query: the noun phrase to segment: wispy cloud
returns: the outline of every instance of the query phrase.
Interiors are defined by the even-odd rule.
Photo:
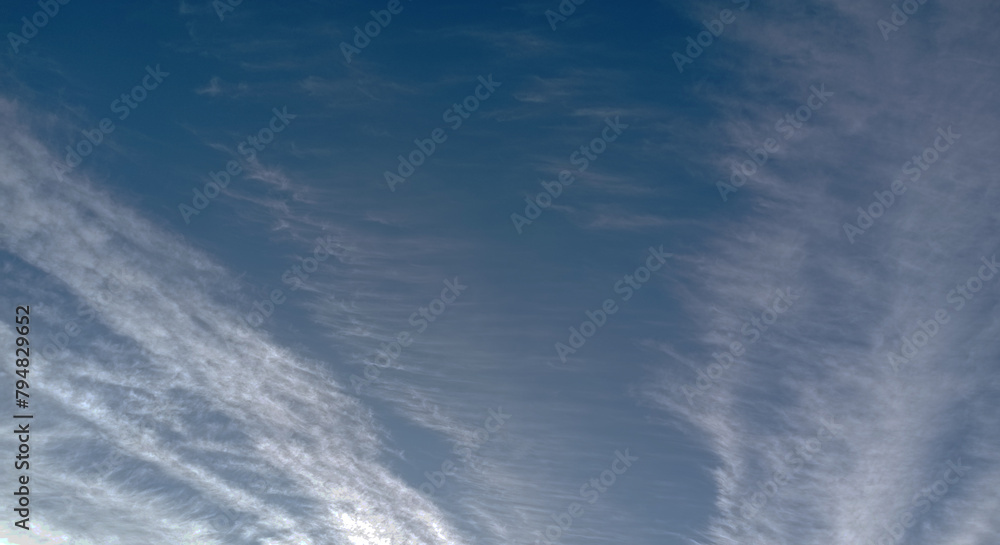
[[[740,73],[749,83],[743,95],[721,94],[720,104],[741,104],[740,114],[730,116],[724,130],[735,151],[719,156],[716,169],[724,177],[731,158],[769,135],[782,112],[803,98],[810,83],[825,82],[839,90],[835,104],[742,190],[752,199],[749,215],[728,203],[720,213],[717,241],[688,270],[697,291],[685,295],[687,313],[697,318],[692,330],[704,348],[696,352],[661,347],[670,366],[659,384],[645,389],[648,398],[678,416],[718,459],[707,464],[717,486],[716,516],[697,543],[876,543],[888,535],[892,543],[984,543],[1000,529],[987,510],[996,506],[997,466],[996,373],[983,364],[1000,356],[987,340],[998,335],[996,322],[988,319],[998,302],[995,292],[984,297],[974,314],[955,317],[963,333],[938,335],[905,373],[895,374],[885,356],[933,310],[945,306],[948,290],[969,277],[969,268],[999,247],[992,172],[999,165],[984,150],[995,142],[996,107],[962,90],[995,84],[997,75],[945,60],[945,55],[976,55],[958,39],[957,29],[982,24],[961,10],[938,6],[921,27],[905,29],[931,39],[931,52],[913,53],[917,38],[885,46],[870,11],[823,2],[824,24],[805,19],[786,22],[749,13],[734,35],[747,58],[781,55],[785,60],[772,74]],[[962,143],[923,180],[910,184],[905,202],[887,211],[863,243],[850,245],[840,226],[890,182],[901,164],[926,147],[926,139],[941,122],[963,128]],[[776,322],[712,388],[689,403],[682,388],[695,383],[697,372],[734,341],[747,341],[743,321],[764,311],[769,293],[787,286],[800,286],[805,294],[790,319]],[[958,458],[970,467],[967,474],[932,508],[917,511],[915,521],[893,538],[897,517]],[[790,454],[808,444],[826,419],[844,428],[840,438],[822,444],[822,450],[771,495],[760,485],[779,473],[789,474]],[[894,79],[879,77],[885,66],[897,67]],[[916,95],[926,117],[913,117]],[[747,508],[762,497],[764,507]]]
[[[327,374],[318,362],[306,360],[257,334],[241,336],[237,313],[218,299],[230,275],[205,255],[191,249],[92,188],[86,180],[73,176],[63,183],[53,178],[49,167],[52,157],[32,136],[15,104],[4,102],[0,108],[7,131],[0,161],[4,165],[4,248],[62,285],[60,301],[83,301],[95,308],[101,327],[136,350],[125,357],[75,346],[63,360],[44,362],[35,379],[39,411],[62,418],[46,418],[38,446],[40,462],[48,471],[32,476],[39,497],[67,497],[52,493],[72,491],[73,505],[53,503],[38,520],[39,527],[71,536],[75,543],[225,543],[241,531],[244,539],[268,538],[272,543],[323,543],[346,540],[360,544],[377,542],[380,533],[402,529],[410,539],[434,543],[462,541],[443,514],[379,463],[381,434],[369,411]],[[120,463],[128,470],[95,475],[86,470],[94,456],[111,448],[125,453]],[[110,298],[102,293],[101,280],[124,267],[131,272],[123,286]],[[248,490],[246,475],[265,475],[269,485],[266,492]],[[109,508],[118,513],[115,521],[92,527],[88,522]],[[126,380],[115,377],[125,365],[144,368]],[[72,443],[87,440],[94,448],[73,453]],[[13,331],[6,325],[0,332],[5,345],[12,344]],[[129,396],[141,400],[123,412],[122,401]],[[176,492],[164,496],[156,493],[168,485]]]

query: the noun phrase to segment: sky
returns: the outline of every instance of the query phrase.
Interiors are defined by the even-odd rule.
[[[0,434],[1,545],[603,545],[995,545],[1000,542],[1000,203],[999,2],[792,0],[641,1],[557,0],[484,3],[422,0],[105,2],[39,0],[4,3],[0,15],[0,345],[10,432]]]

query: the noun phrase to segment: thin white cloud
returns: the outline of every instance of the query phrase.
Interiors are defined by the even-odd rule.
[[[747,159],[742,150],[774,136],[773,123],[807,96],[809,85],[825,83],[837,93],[803,133],[782,144],[783,150],[720,209],[716,240],[688,269],[694,292],[682,295],[704,350],[694,354],[663,346],[668,366],[657,386],[645,388],[647,398],[681,418],[717,458],[707,463],[717,486],[716,515],[697,542],[710,544],[819,543],[851,545],[879,542],[914,499],[941,478],[949,461],[960,460],[971,469],[912,524],[897,543],[917,544],[941,542],[986,545],[1000,532],[995,515],[1000,439],[996,413],[998,378],[995,367],[979,363],[1000,357],[994,342],[1000,325],[987,318],[997,306],[997,291],[985,291],[961,313],[947,306],[946,293],[975,273],[981,258],[999,250],[994,183],[997,109],[989,103],[996,75],[946,60],[942,54],[975,54],[958,38],[981,16],[938,5],[923,23],[904,29],[931,39],[933,54],[915,53],[917,37],[885,44],[875,25],[880,12],[825,3],[822,24],[809,17],[789,22],[750,12],[727,37],[751,58],[785,58],[772,73],[738,73],[750,83],[739,96],[721,95],[719,104],[741,106],[739,115],[727,114],[724,139],[733,142],[732,150],[713,156],[717,173],[726,175],[732,158]],[[853,246],[847,241],[842,226],[873,200],[872,191],[886,191],[903,163],[926,148],[938,127],[953,126],[962,136],[953,149],[905,192]],[[697,388],[698,375],[733,341],[747,342],[740,325],[763,312],[769,295],[786,286],[803,290],[802,298],[727,369],[713,368],[711,386],[688,401],[684,388]],[[886,355],[941,307],[952,311],[951,322],[897,374]],[[843,427],[841,437],[823,442],[819,452],[794,472],[789,457],[815,437],[825,418]],[[776,471],[793,475],[772,493],[766,488]],[[767,502],[757,510],[745,506],[755,493]],[[993,47],[977,42],[979,52]]]
[[[69,535],[74,543],[218,543],[220,509],[241,521],[236,528],[264,543],[325,543],[347,539],[360,544],[374,543],[377,536],[357,525],[403,532],[408,540],[430,543],[462,542],[442,512],[378,463],[382,435],[367,409],[323,371],[319,362],[307,361],[256,333],[241,334],[238,313],[218,301],[230,275],[205,255],[187,247],[96,190],[78,175],[59,183],[50,169],[52,157],[32,136],[15,104],[4,101],[0,105],[5,133],[0,162],[3,167],[4,249],[59,283],[69,299],[86,302],[96,310],[99,326],[146,353],[136,357],[145,370],[124,381],[112,378],[117,364],[108,354],[70,347],[71,357],[58,361],[35,360],[50,371],[33,375],[40,400],[56,414],[74,415],[70,421],[50,420],[56,431],[38,448],[46,473],[32,475],[40,496],[58,487],[72,488],[81,502],[48,509],[44,524],[48,531]],[[127,472],[93,475],[73,466],[94,453],[65,455],[73,428],[104,449],[121,448]],[[112,297],[103,293],[104,278],[126,268],[130,273]],[[241,475],[266,474],[269,492],[250,491]],[[7,325],[0,332],[6,342],[14,334]],[[130,397],[140,400],[123,410],[122,400]],[[110,508],[117,514],[113,521],[102,515]],[[104,520],[95,527],[86,521]]]
[[[200,95],[206,95],[214,97],[223,93],[221,77],[213,76],[207,85],[201,88],[196,89],[195,92]]]

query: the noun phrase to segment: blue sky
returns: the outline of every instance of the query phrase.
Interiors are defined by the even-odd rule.
[[[488,5],[453,2],[157,2],[146,4],[43,1],[5,4],[0,23],[6,41],[0,57],[0,239],[2,347],[15,352],[14,307],[30,305],[32,468],[0,470],[6,498],[24,473],[31,479],[30,523],[4,504],[0,544],[458,545],[463,544],[994,544],[1000,534],[1000,415],[997,104],[1000,7],[996,2],[857,4],[838,1],[599,2],[535,1]],[[3,453],[17,452],[17,435],[3,435]],[[10,386],[18,379],[10,362],[1,375]]]

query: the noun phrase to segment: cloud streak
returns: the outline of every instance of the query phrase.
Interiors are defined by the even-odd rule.
[[[826,82],[839,93],[824,112],[743,187],[752,202],[740,209],[727,202],[708,253],[691,260],[688,276],[696,289],[686,297],[686,310],[698,319],[692,332],[704,348],[696,352],[660,346],[670,366],[655,386],[645,388],[646,398],[670,412],[715,458],[706,464],[717,485],[716,515],[695,542],[716,544],[745,543],[936,543],[986,544],[1000,530],[992,514],[998,480],[997,374],[991,364],[1000,354],[988,340],[1000,333],[991,315],[998,302],[997,292],[985,293],[971,315],[959,315],[953,331],[938,335],[897,375],[885,359],[927,314],[944,305],[946,292],[969,277],[969,269],[998,249],[995,179],[995,132],[987,128],[999,113],[986,95],[966,92],[997,83],[997,74],[947,60],[951,56],[976,55],[960,38],[959,27],[992,24],[949,6],[937,6],[918,27],[908,25],[886,48],[870,12],[844,4],[823,1],[815,6],[828,12],[822,25],[811,19],[775,20],[751,12],[734,32],[747,58],[782,57],[781,67],[767,74],[740,72],[751,95],[712,94],[723,109],[740,103],[741,115],[727,114],[723,128],[736,151],[760,143],[787,104],[794,104],[814,82]],[[878,225],[851,246],[840,227],[892,180],[902,164],[924,149],[939,120],[953,124],[963,139],[883,215]],[[801,286],[804,294],[789,321],[780,321],[744,354],[717,386],[689,404],[681,390],[711,358],[739,339],[741,321],[764,310],[770,292],[786,286]],[[893,527],[901,510],[941,477],[951,459],[969,465],[968,474],[903,530]],[[825,418],[844,428],[840,438],[827,442],[811,460],[790,461],[815,435]],[[761,485],[791,466],[803,466],[775,492]],[[916,37],[904,38],[903,32],[922,33],[934,52],[916,61]],[[713,165],[717,173],[728,173],[730,156],[722,153]],[[930,119],[914,117],[916,96]],[[894,78],[876,77],[889,66]]]
[[[370,413],[314,361],[307,361],[258,333],[241,337],[237,313],[218,298],[230,275],[208,257],[164,233],[73,174],[60,183],[48,167],[53,157],[32,137],[15,103],[0,103],[5,133],[2,153],[4,249],[51,279],[47,287],[60,308],[71,308],[76,300],[94,307],[100,327],[131,347],[125,356],[73,345],[69,357],[41,362],[34,386],[40,394],[44,442],[38,448],[46,475],[37,477],[39,496],[59,488],[80,502],[48,505],[39,527],[71,537],[73,543],[228,543],[249,538],[271,543],[375,543],[388,531],[402,531],[412,542],[453,543],[463,541],[441,511],[402,482],[379,461],[382,432]],[[120,451],[122,470],[93,475],[84,469],[96,452]],[[131,273],[111,298],[103,291],[103,279],[124,268]],[[253,475],[267,475],[267,493],[247,489]],[[95,451],[72,451],[75,440],[89,442]],[[6,325],[1,332],[5,346],[14,332]],[[113,522],[100,515],[110,509],[118,514]],[[122,376],[125,366],[142,371]]]

